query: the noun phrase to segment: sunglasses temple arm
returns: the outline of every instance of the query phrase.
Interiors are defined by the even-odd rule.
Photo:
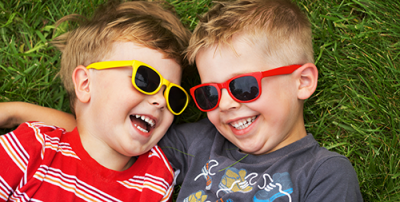
[[[262,75],[263,77],[268,76],[282,75],[286,74],[290,74],[294,72],[294,71],[300,67],[302,66],[300,65],[291,65],[287,66],[281,67],[274,69],[263,72],[262,71]]]

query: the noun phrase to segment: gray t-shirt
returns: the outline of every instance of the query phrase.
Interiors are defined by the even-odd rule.
[[[177,201],[223,201],[238,202],[247,201],[262,202],[273,201],[277,202],[284,201],[296,202],[301,201],[313,201],[317,202],[326,201],[349,201],[353,202],[362,201],[356,173],[350,162],[346,157],[330,151],[320,146],[311,134],[298,141],[271,153],[263,155],[253,155],[241,153],[238,148],[223,137],[206,118],[196,123],[186,124],[171,127],[159,144],[175,169],[180,171],[177,180],[177,184],[182,184]]]

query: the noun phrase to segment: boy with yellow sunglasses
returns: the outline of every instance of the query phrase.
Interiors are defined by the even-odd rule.
[[[63,201],[166,201],[170,200],[174,185],[174,172],[164,154],[156,144],[163,136],[172,123],[174,116],[183,112],[188,102],[188,93],[180,86],[181,74],[184,64],[181,53],[187,45],[191,33],[186,30],[175,15],[163,9],[159,4],[137,1],[121,3],[112,2],[98,9],[91,20],[83,20],[79,27],[57,38],[52,42],[62,51],[61,68],[61,76],[70,97],[71,111],[75,114],[77,127],[71,132],[59,127],[37,122],[27,122],[21,125],[13,132],[0,136],[0,161],[2,165],[0,169],[0,199],[5,200],[59,201],[61,196]],[[63,17],[60,22],[84,17],[74,15]]]

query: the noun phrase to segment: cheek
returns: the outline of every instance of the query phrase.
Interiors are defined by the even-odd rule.
[[[230,138],[228,134],[230,134],[231,133],[227,132],[227,127],[229,127],[229,126],[222,124],[220,120],[219,112],[217,109],[210,112],[207,112],[207,116],[210,121],[215,127],[218,130],[221,135],[228,139]]]
[[[276,124],[286,117],[293,116],[293,109],[295,106],[296,96],[294,92],[292,87],[281,83],[278,85],[272,85],[267,88],[263,88],[263,92],[258,100],[252,103],[248,103],[246,106],[253,110],[259,112],[261,116],[272,124]]]
[[[174,115],[172,113],[168,112],[167,112],[163,115],[162,119],[162,123],[157,127],[157,133],[154,133],[153,139],[153,141],[154,139],[156,144],[166,133],[169,128],[173,122],[174,118]]]
[[[163,125],[165,125],[165,130],[167,130],[172,123],[174,119],[174,115],[168,110],[169,111],[165,111]]]
[[[220,131],[219,127],[221,127],[220,119],[219,118],[219,114],[217,109],[214,110],[209,112],[207,112],[207,116],[211,123]]]
[[[174,121],[175,115],[172,114],[172,111],[171,113],[165,105],[165,109],[161,111],[160,116],[160,120],[161,122],[158,128],[162,130],[168,130],[168,129]],[[148,103],[147,103],[144,105],[148,105]]]
[[[293,84],[292,80],[290,80],[290,77],[277,77],[275,78],[271,78],[270,82],[267,82],[263,83],[262,88],[262,93],[259,99],[262,100],[263,103],[268,106],[273,105],[271,106],[276,106],[283,105],[291,100],[296,97],[294,89],[295,87]]]
[[[288,102],[288,101],[285,96],[281,93],[268,93],[270,94],[265,94],[261,96],[258,100],[252,103],[248,103],[247,106],[251,109],[255,111],[257,111],[262,115],[274,116],[278,116],[288,110],[289,105],[288,107],[286,103]]]

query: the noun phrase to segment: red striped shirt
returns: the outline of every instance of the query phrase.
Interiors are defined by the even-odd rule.
[[[117,201],[170,201],[173,189],[174,173],[164,154],[158,146],[154,146],[150,151],[140,156],[130,168],[121,172],[108,169],[99,164],[83,149],[77,130],[67,133],[64,129],[53,126],[48,126],[38,122],[28,122],[20,125],[15,131],[0,136],[0,201]]]

